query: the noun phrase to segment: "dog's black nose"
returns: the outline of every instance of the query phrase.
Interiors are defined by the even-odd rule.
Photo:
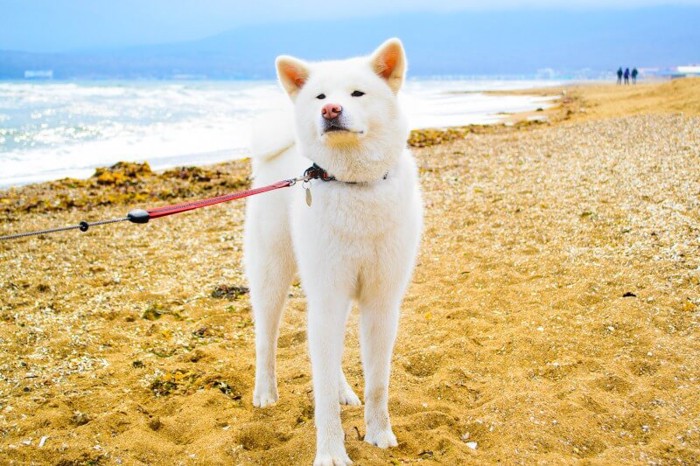
[[[324,119],[331,120],[337,118],[342,112],[342,106],[338,104],[327,104],[323,106],[321,112]]]

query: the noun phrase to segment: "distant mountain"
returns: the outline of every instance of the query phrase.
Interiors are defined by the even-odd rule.
[[[0,79],[22,79],[26,70],[53,70],[54,79],[207,77],[217,79],[270,78],[274,76],[273,62],[276,55],[290,54],[309,59],[338,58],[368,53],[384,39],[394,36],[402,38],[409,54],[410,71],[413,76],[442,75],[515,75],[532,74],[547,67],[567,73],[576,70],[611,71],[620,66],[663,67],[700,62],[700,7],[660,7],[634,10],[604,11],[543,11],[465,12],[446,14],[413,14],[367,19],[303,22],[240,28],[198,41],[184,43],[55,54],[38,54],[0,50]]]

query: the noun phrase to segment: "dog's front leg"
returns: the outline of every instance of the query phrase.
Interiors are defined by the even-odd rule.
[[[349,302],[342,302],[337,298],[326,297],[321,299],[309,298],[309,331],[308,335],[310,354],[312,365],[313,387],[315,403],[315,421],[317,432],[317,448],[314,466],[344,466],[352,463],[346,452],[344,444],[344,434],[340,420],[339,389],[345,325],[349,309]]]

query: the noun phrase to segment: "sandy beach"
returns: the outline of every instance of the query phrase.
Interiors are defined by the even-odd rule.
[[[391,382],[390,410],[399,446],[385,451],[364,443],[363,408],[342,407],[348,453],[357,465],[413,464],[695,465],[700,457],[700,78],[631,86],[585,85],[536,91],[560,97],[558,107],[511,118],[509,124],[417,132],[410,138],[420,169],[427,222],[418,265],[404,305]],[[237,201],[135,226],[129,223],[0,242],[0,463],[22,465],[303,465],[312,463],[315,445],[310,370],[306,345],[304,296],[298,284],[291,288],[279,344],[279,404],[267,409],[253,409],[254,331],[241,260],[244,202]],[[66,180],[0,191],[0,235],[124,216],[133,207],[153,207],[239,190],[247,186],[248,162],[239,161],[210,167],[152,173],[147,167],[130,165],[100,171],[90,180]],[[358,345],[357,312],[352,313],[348,328],[344,366],[349,381],[361,395],[363,384]]]

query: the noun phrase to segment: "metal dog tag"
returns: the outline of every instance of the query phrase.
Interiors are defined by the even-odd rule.
[[[312,204],[312,198],[311,191],[309,187],[306,187],[305,189],[306,203],[309,208]]]

